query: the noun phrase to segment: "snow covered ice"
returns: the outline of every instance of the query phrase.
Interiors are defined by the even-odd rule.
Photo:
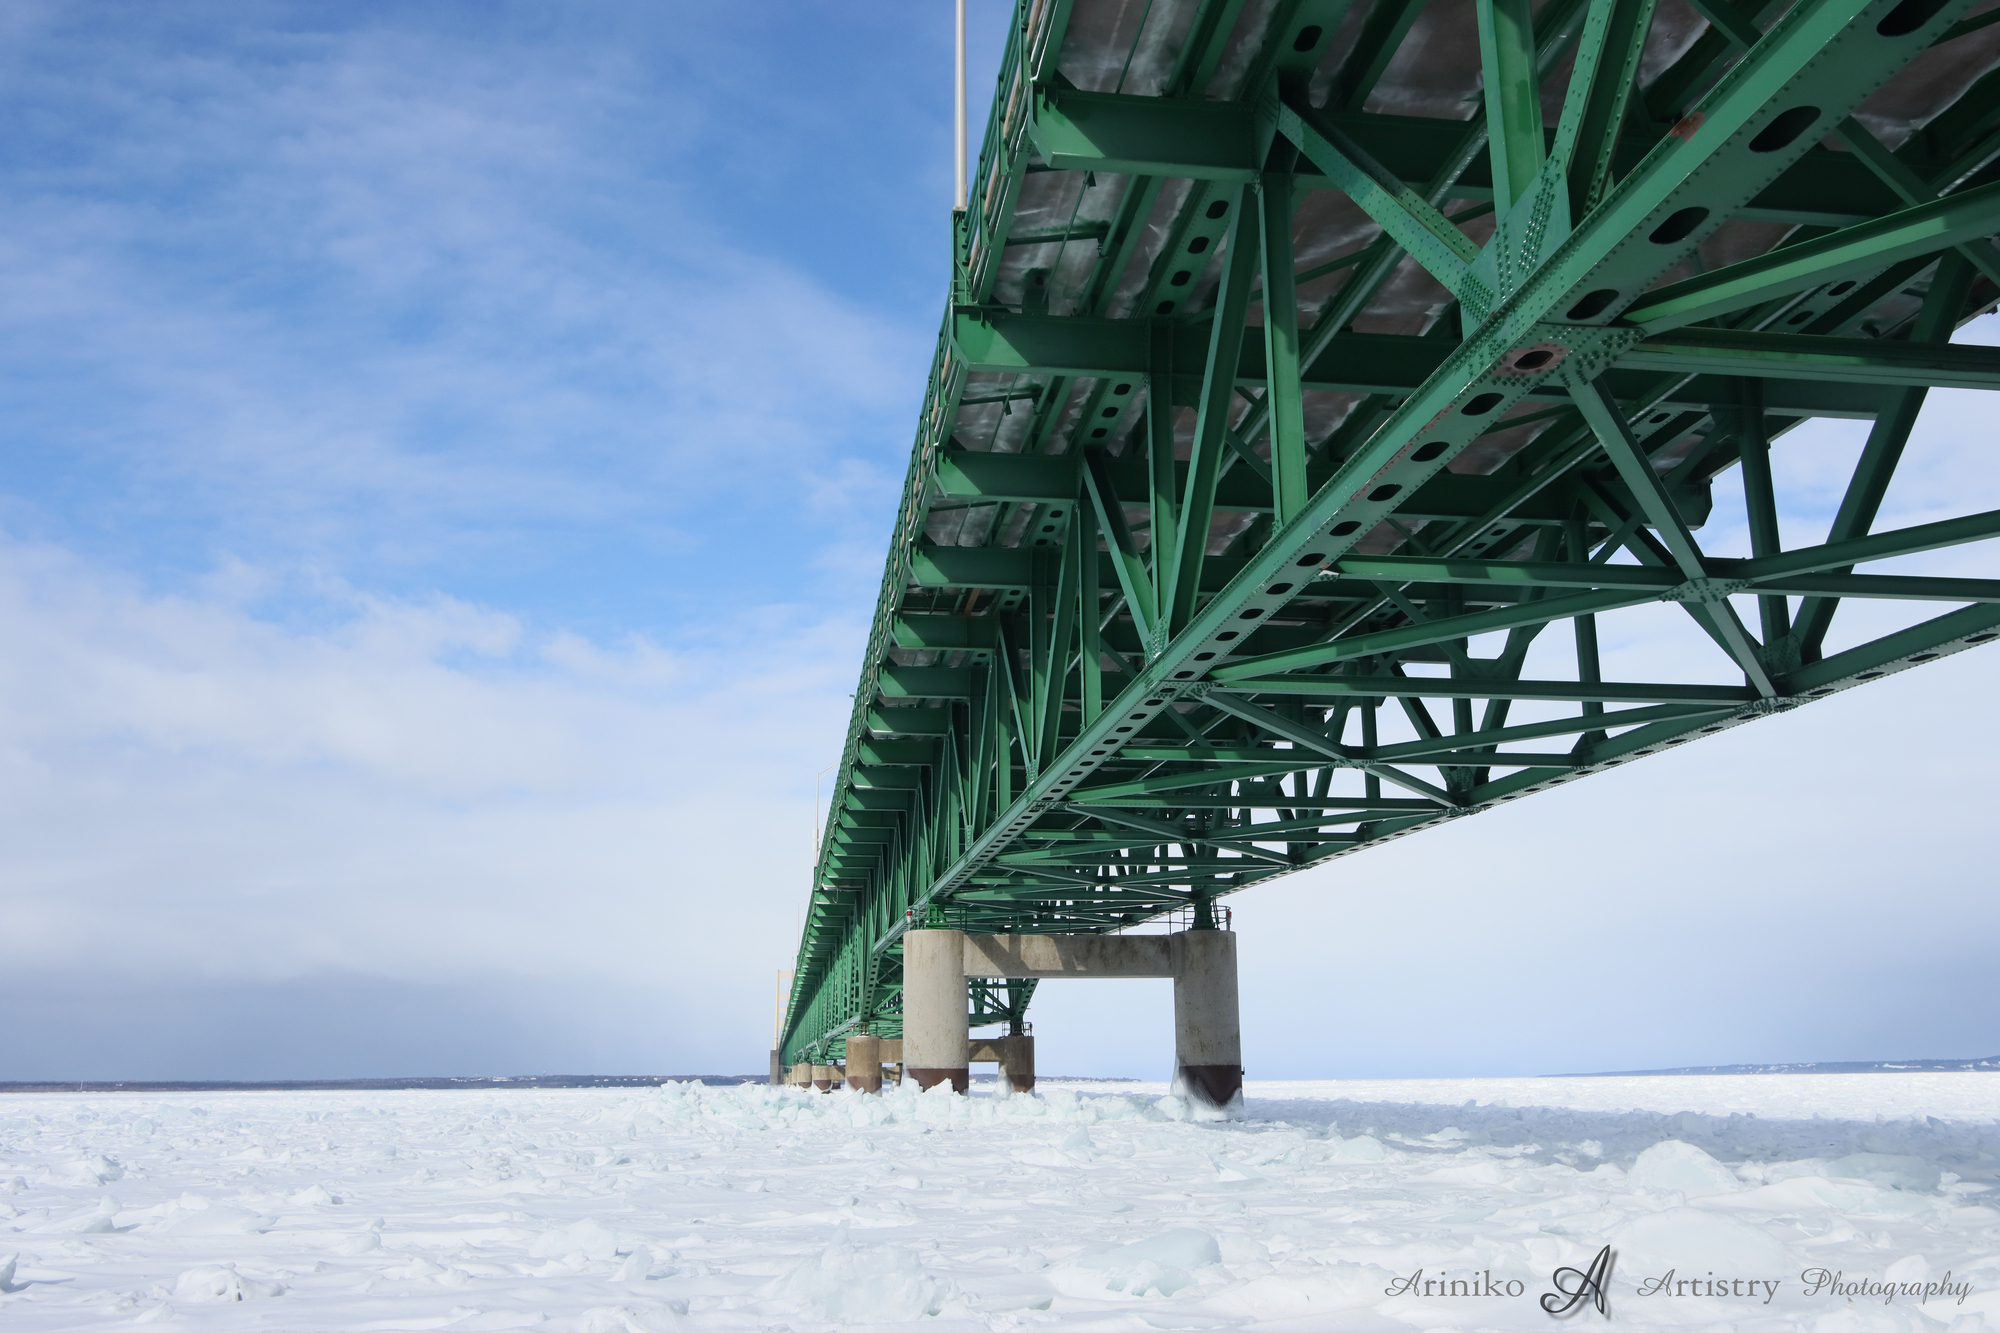
[[[2000,1330],[2000,1078],[1982,1074],[1865,1074],[1250,1084],[1244,1120],[1195,1117],[1161,1085],[1044,1085],[1033,1098],[895,1091],[879,1098],[767,1088],[23,1095],[0,1098],[0,1331],[116,1328],[326,1330],[813,1330],[854,1324],[950,1330],[1300,1330],[1519,1329],[1603,1324],[1592,1307],[1555,1321],[1537,1305],[1562,1266],[1585,1271],[1606,1244],[1618,1256],[1607,1285],[1611,1324],[1679,1329],[1843,1333]]]

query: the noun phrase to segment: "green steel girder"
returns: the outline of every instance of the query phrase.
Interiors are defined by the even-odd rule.
[[[940,495],[961,499],[1067,504],[1081,483],[1080,461],[1073,455],[1045,456],[959,452],[940,457],[936,482]],[[1506,478],[1486,478],[1446,472],[1433,477],[1397,511],[1410,518],[1479,518],[1506,496],[1511,483]],[[995,643],[993,622],[954,617],[918,616],[897,621],[897,646],[912,648],[992,648]],[[1270,482],[1237,471],[1219,479],[1215,489],[1215,509],[1270,512],[1275,508]],[[1105,459],[1100,474],[1110,493],[1122,498],[1143,494],[1151,476],[1143,459]],[[1565,495],[1537,496],[1514,510],[1523,521],[1555,523],[1572,517],[1573,500]],[[1705,485],[1670,487],[1684,521],[1698,527],[1706,518],[1713,500]],[[1319,485],[1333,474],[1330,466],[1308,466],[1307,484]],[[1185,484],[1185,464],[1175,463],[1176,484]],[[926,557],[939,577],[945,572],[934,557]],[[1104,587],[1116,586],[1116,576],[1106,572]]]
[[[2000,348],[1961,345],[1923,346],[1766,331],[1698,329],[1664,333],[1626,348],[1612,362],[1613,386],[1635,397],[1639,377],[1615,375],[1622,370],[1808,380],[1837,376],[1870,384],[1988,389],[2000,384]],[[955,315],[954,348],[968,369],[1029,374],[1142,378],[1149,359],[1150,320],[1089,319],[967,310]],[[1445,361],[1451,350],[1428,338],[1346,334],[1335,338],[1295,382],[1308,391],[1406,395],[1415,392]],[[1255,343],[1242,345],[1234,385],[1261,389],[1267,385],[1265,351]],[[1176,364],[1201,364],[1208,329],[1199,322],[1175,326]],[[1175,402],[1194,403],[1201,380],[1198,375],[1174,376]],[[940,475],[982,456],[962,453],[939,458]],[[1546,385],[1534,398],[1555,402],[1569,401],[1560,385]],[[2000,220],[2000,185],[1995,186],[1984,216]],[[1727,272],[1706,275],[1702,283],[1726,279]],[[1729,271],[1747,271],[1754,260]]]
[[[1037,101],[1032,131],[1046,162],[1059,168],[1242,183],[1257,181],[1262,169],[1256,108],[1244,103],[1182,102],[1159,98],[1053,89]],[[1816,147],[1792,170],[1753,200],[1748,210],[1756,220],[1843,225],[1893,211],[1901,204],[1896,192],[1850,155]],[[1392,177],[1404,182],[1428,182],[1452,159],[1463,136],[1463,123],[1408,116],[1322,110],[1320,120]],[[1644,127],[1631,121],[1608,166],[1622,175],[1663,137],[1667,127]],[[1454,182],[1453,196],[1464,199],[1491,199],[1492,177],[1486,162],[1475,162]],[[1336,180],[1307,166],[1294,177],[1299,191],[1338,189]],[[1545,139],[1553,146],[1556,128],[1546,127]]]
[[[970,208],[954,220],[955,269],[828,820],[782,1041],[786,1059],[836,1054],[850,1031],[900,1032],[900,933],[924,921],[995,932],[1123,930],[1307,868],[2000,638],[2000,580],[1870,571],[1868,564],[2000,537],[2000,514],[1978,514],[1877,533],[1873,522],[1929,388],[2000,388],[2000,350],[1950,343],[1951,330],[2000,297],[1986,240],[2000,227],[2000,76],[1972,79],[1892,151],[1852,114],[1938,42],[2000,45],[2000,28],[1961,18],[1965,0],[1819,0],[1697,8],[1715,24],[1639,90],[1638,53],[1664,18],[1645,0],[1485,0],[1462,15],[1482,54],[1483,102],[1471,123],[1368,111],[1412,31],[1421,0],[1291,0],[1257,12],[1235,0],[1154,0],[1181,47],[1106,52],[1105,0],[1023,0],[1011,29]],[[1827,541],[1786,549],[1769,454],[1802,419],[1871,420],[1870,438]],[[1598,617],[1667,602],[1716,666],[1706,683],[1605,680],[1596,653]],[[1752,555],[1718,559],[1699,546],[1717,475],[1740,464]],[[1859,643],[1826,643],[1848,598],[1908,604],[1906,627]],[[1029,992],[970,988],[973,1021],[1021,1021]],[[1079,73],[1125,61],[1152,69],[1134,89],[1078,88]],[[1395,312],[1421,269],[1441,295],[1421,322]],[[1537,641],[1573,650],[1574,670],[1553,672]],[[1732,222],[1725,261],[1697,253]],[[1323,102],[1309,100],[1314,69],[1333,71]]]

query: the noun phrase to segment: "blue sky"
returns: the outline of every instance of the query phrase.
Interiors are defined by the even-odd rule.
[[[943,296],[951,177],[948,5],[112,4],[12,4],[0,14],[0,821],[0,930],[8,941],[0,1077],[283,1077],[459,1072],[758,1070],[768,1041],[772,971],[788,960],[810,860],[813,774],[836,754]],[[1976,695],[1992,668],[1975,654],[1241,898],[1252,1075],[1504,1073],[1725,1061],[1993,1053],[1982,753],[2000,716]],[[1158,1075],[1168,1050],[1164,996],[1139,986],[1044,988],[1035,1010],[1047,1070]],[[1941,393],[1884,523],[2000,506],[1978,401]],[[1781,449],[1802,539],[1823,528],[1855,431],[1836,423]],[[1644,675],[1710,673],[1643,618],[1606,640]],[[997,60],[1005,6],[973,4],[975,125]],[[1972,556],[1943,555],[1931,567],[1982,573]]]

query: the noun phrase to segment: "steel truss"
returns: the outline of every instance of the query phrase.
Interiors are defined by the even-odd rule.
[[[1013,26],[969,211],[956,215],[957,265],[814,883],[782,1045],[786,1061],[833,1059],[848,1031],[900,1032],[900,932],[926,922],[982,931],[1112,931],[1173,914],[1206,926],[1215,898],[1740,725],[2000,636],[2000,581],[1856,572],[1874,562],[2000,536],[2000,512],[1877,533],[1876,513],[1930,387],[2000,388],[2000,349],[1948,345],[1953,330],[2000,295],[2000,90],[1992,12],[1961,21],[1967,0],[1694,0],[1703,21],[1677,40],[1648,0],[1365,0],[1195,0],[1145,7],[1023,0]],[[1816,415],[1873,422],[1827,540],[1785,548],[1769,456],[1779,435]],[[1714,655],[1713,685],[1603,679],[1596,617],[1663,602]],[[1390,114],[1376,96],[1455,23],[1476,46],[1478,114],[1464,121]],[[1752,555],[1720,560],[1698,544],[1717,475],[1739,467]],[[1968,68],[1948,97],[1884,142],[1878,93]],[[1837,612],[1857,597],[1913,604],[1896,632],[1830,649]],[[975,1022],[1020,1021],[1028,991],[977,993]],[[1391,318],[1415,291],[1437,298],[1420,326]],[[1109,90],[1065,71],[1116,63],[1126,68]],[[1135,53],[1152,53],[1145,89],[1130,91]]]

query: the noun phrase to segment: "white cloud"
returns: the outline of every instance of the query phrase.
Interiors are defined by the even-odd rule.
[[[751,642],[708,650],[596,645],[445,598],[418,605],[353,595],[323,629],[283,629],[221,601],[149,594],[59,552],[8,544],[0,555],[0,877],[0,912],[16,975],[56,991],[239,984],[296,987],[348,975],[400,987],[444,985],[475,994],[508,978],[568,986],[586,1043],[606,1041],[595,997],[607,985],[648,995],[659,1008],[636,1037],[655,1044],[672,1011],[712,1013],[703,998],[720,988],[741,1002],[677,1052],[756,1062],[771,968],[784,960],[793,906],[809,874],[811,773],[838,742],[858,624],[749,625]]]
[[[88,62],[53,37],[23,96],[95,131],[49,132],[48,150],[77,158],[0,186],[0,271],[13,292],[0,326],[25,435],[94,469],[106,503],[131,523],[155,527],[192,512],[218,540],[350,565],[359,558],[404,568],[479,552],[519,562],[525,527],[578,524],[648,543],[704,541],[720,513],[808,511],[837,537],[854,518],[825,507],[828,495],[866,495],[869,519],[886,510],[922,381],[931,330],[849,297],[738,229],[698,161],[704,151],[756,152],[710,112],[698,79],[665,85],[611,45],[587,45],[552,63],[512,38],[362,27],[346,32],[236,34],[240,47],[196,55],[145,31],[104,33]]]

